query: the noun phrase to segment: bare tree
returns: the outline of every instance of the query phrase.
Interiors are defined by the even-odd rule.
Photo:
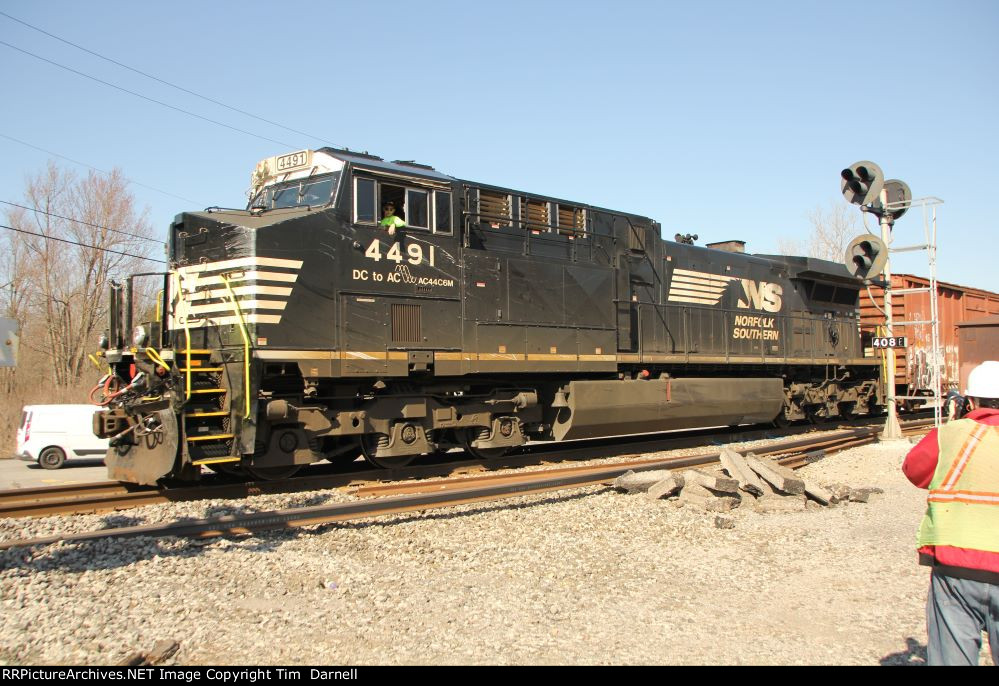
[[[810,213],[809,220],[813,227],[809,250],[811,256],[838,262],[844,259],[846,247],[853,238],[863,231],[858,220],[860,214],[854,206],[847,204],[841,201],[829,203],[825,210],[818,207]]]
[[[778,254],[785,255],[801,255],[805,250],[804,241],[798,238],[789,238],[781,236],[777,240],[777,246]]]
[[[29,233],[19,233],[7,238],[17,244],[18,259],[10,262],[12,272],[22,285],[19,289],[22,326],[36,334],[23,337],[22,344],[43,354],[47,361],[47,372],[53,384],[63,387],[76,383],[88,366],[87,356],[94,348],[98,334],[105,326],[107,281],[138,271],[148,271],[149,263],[130,255],[150,255],[156,249],[153,242],[138,240],[117,231],[152,237],[153,232],[147,218],[147,211],[137,212],[122,173],[118,169],[105,177],[92,172],[82,179],[50,162],[44,171],[26,179],[25,192],[26,203],[39,211],[16,210],[6,213],[11,227]]]
[[[26,323],[28,303],[34,289],[28,266],[29,256],[25,242],[15,233],[3,232],[0,236],[0,312],[4,317],[16,319],[20,330]],[[24,211],[16,208],[7,214],[9,223],[23,222]]]
[[[15,320],[22,340],[28,320],[30,299],[34,290],[28,267],[29,255],[24,241],[19,239],[18,234],[0,230],[0,316]],[[9,397],[16,389],[16,368],[5,368],[0,370],[0,390]],[[17,214],[23,216],[23,210],[18,209],[7,215]],[[24,358],[24,346],[20,358]]]
[[[806,251],[808,256],[839,262],[843,262],[846,249],[851,240],[864,231],[859,220],[860,214],[854,206],[845,203],[841,199],[828,203],[825,208],[818,206],[809,213],[808,218],[811,228],[806,248],[802,239],[778,238],[778,251],[785,255],[801,254]]]

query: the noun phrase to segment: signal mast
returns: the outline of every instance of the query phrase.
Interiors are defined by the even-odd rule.
[[[891,241],[891,232],[895,221],[905,213],[912,201],[911,191],[905,182],[894,179],[885,181],[883,172],[877,164],[869,161],[860,161],[841,171],[841,191],[848,202],[859,206],[862,212],[868,212],[880,218],[881,238],[871,234],[859,236],[851,241],[846,251],[845,262],[847,269],[869,286],[877,276],[884,274],[881,284],[884,295],[885,336],[884,340],[886,356],[886,383],[888,416],[883,434],[883,439],[901,439],[902,435],[897,413],[896,399],[896,347],[905,347],[906,337],[895,337],[893,329],[891,276],[888,245]]]

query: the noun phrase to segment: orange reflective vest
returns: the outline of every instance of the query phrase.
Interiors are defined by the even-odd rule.
[[[918,541],[921,546],[950,546],[999,553],[999,427],[982,424],[970,419],[949,422],[939,430],[939,457],[934,475],[929,485],[928,507],[919,531]]]

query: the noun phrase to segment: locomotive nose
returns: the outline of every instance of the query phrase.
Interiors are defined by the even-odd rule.
[[[203,212],[187,212],[178,214],[171,226],[171,258],[176,264],[183,265],[207,261],[212,262],[246,255],[252,246],[252,236],[250,230],[241,224],[238,217],[228,217],[208,211]]]

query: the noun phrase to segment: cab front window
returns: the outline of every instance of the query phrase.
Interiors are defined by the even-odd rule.
[[[287,208],[301,206],[308,206],[317,207],[329,204],[334,196],[340,173],[336,172],[326,175],[278,183],[263,189],[250,203],[250,209],[266,209]]]

